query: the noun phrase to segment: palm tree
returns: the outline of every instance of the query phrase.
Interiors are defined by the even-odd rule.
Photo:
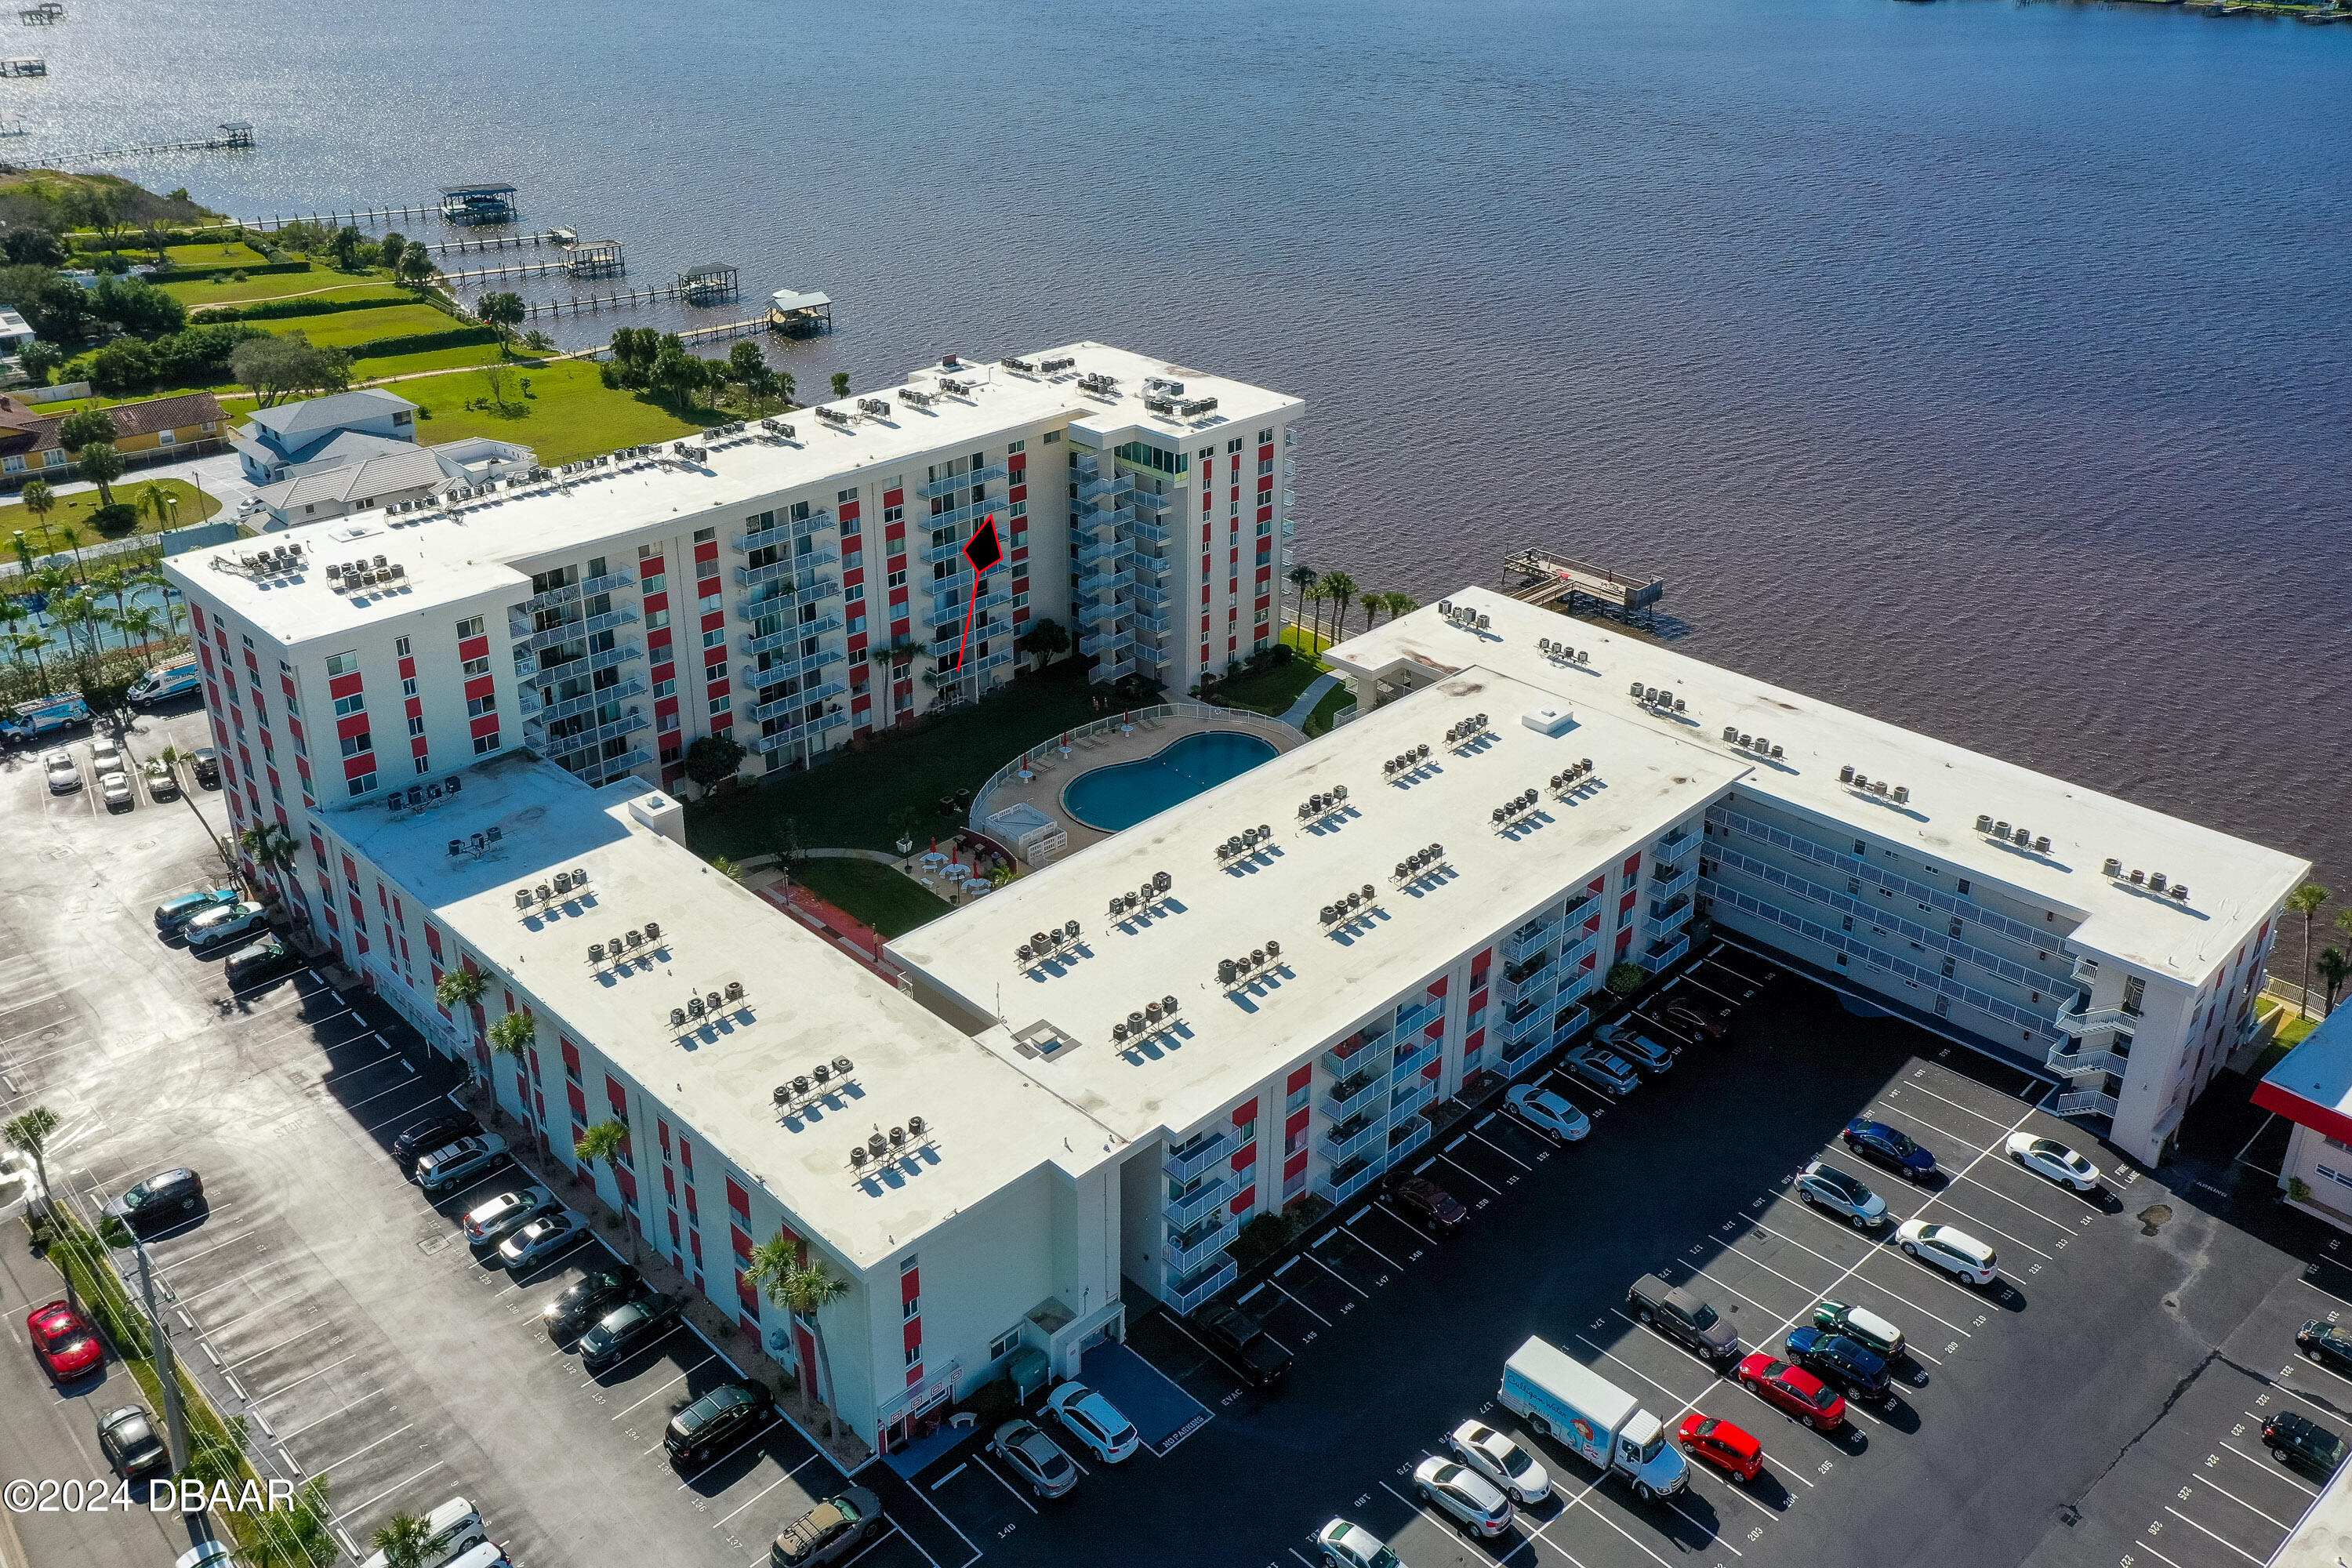
[[[2317,960],[2316,967],[2325,985],[2324,1016],[2332,1014],[2338,992],[2347,978],[2352,978],[2352,958],[2348,958],[2343,950],[2331,946],[2322,951]]]
[[[46,529],[46,517],[56,508],[57,500],[52,488],[44,480],[31,479],[23,486],[19,499],[26,510]],[[29,571],[30,566],[28,543],[19,542],[19,557]]]
[[[1385,610],[1391,620],[1409,615],[1419,607],[1417,601],[1408,595],[1392,591],[1385,595]]]
[[[246,830],[238,837],[240,850],[271,878],[273,891],[278,890],[278,879],[286,868],[293,863],[299,852],[299,843],[282,824],[268,822]]]
[[[37,1106],[0,1125],[0,1134],[9,1145],[31,1158],[43,1194],[44,1207],[53,1213],[55,1206],[46,1174],[45,1154],[47,1142],[60,1124],[61,1119],[46,1106]]]
[[[245,1554],[256,1568],[320,1568],[337,1555],[337,1547],[327,1528],[330,1478],[319,1475],[296,1490],[289,1509],[272,1508],[259,1515],[256,1537]]]
[[[149,651],[157,635],[164,629],[163,620],[155,611],[143,605],[134,606],[114,617],[114,624],[123,636],[126,647],[134,637],[139,641],[142,655],[142,665],[152,671],[154,663]]]
[[[135,505],[140,514],[152,517],[158,530],[166,529],[176,513],[178,496],[163,481],[150,481],[141,489]]]
[[[824,1394],[831,1389],[829,1358],[819,1316],[821,1309],[841,1299],[849,1291],[849,1282],[827,1270],[823,1264],[803,1265],[797,1243],[781,1233],[754,1248],[749,1277],[772,1303],[790,1311],[796,1321],[807,1328],[815,1344]],[[811,1385],[804,1367],[800,1380],[804,1413],[821,1392]]]
[[[126,595],[131,586],[128,574],[120,564],[107,563],[90,573],[89,587],[92,594],[114,598],[118,618],[126,607]]]
[[[74,561],[73,580],[80,581],[82,563],[79,552],[79,547],[84,536],[76,525],[68,522],[56,526],[51,534],[53,542],[63,543],[71,553]]]
[[[14,660],[21,668],[25,653],[30,652],[35,658],[37,679],[45,691],[47,688],[46,669],[40,656],[47,644],[47,637],[37,633],[10,633],[0,637],[10,652]]]
[[[1308,652],[1312,654],[1319,649],[1321,640],[1320,626],[1321,616],[1320,605],[1328,596],[1327,591],[1319,580],[1303,587],[1300,594],[1303,610],[1309,604],[1317,605],[1312,621],[1302,623],[1308,635]]]
[[[487,1033],[491,1048],[495,1054],[521,1058],[536,1038],[537,1027],[534,1016],[522,1011],[505,1015],[488,1026]]]
[[[478,971],[462,966],[442,973],[435,987],[436,1002],[447,1008],[469,1007],[478,1002],[486,988],[485,979]]]
[[[1343,571],[1326,574],[1321,582],[1321,586],[1336,605],[1333,641],[1343,633],[1346,616],[1359,592],[1358,584]]]
[[[2307,994],[2313,972],[2311,955],[2311,929],[2315,913],[2330,897],[2329,889],[2315,881],[2305,881],[2291,891],[2284,901],[2285,910],[2303,916],[2305,931],[2303,996],[2299,1005],[2302,1016],[2308,1017]]]
[[[226,840],[214,834],[194,798],[196,788],[192,776],[179,793],[203,827],[208,841],[214,844],[225,868],[232,877],[236,872],[236,862],[232,846]],[[193,758],[176,748],[167,746],[156,755],[171,771],[175,782],[180,780],[183,765],[192,765]]]
[[[79,657],[81,650],[73,635],[76,626],[89,631],[96,607],[86,595],[77,592],[50,599],[48,608],[53,619],[65,629],[69,655]]]
[[[608,1118],[589,1127],[574,1145],[574,1152],[579,1160],[592,1168],[600,1160],[605,1163],[608,1173],[614,1175],[617,1188],[618,1158],[629,1142],[629,1132],[626,1123],[615,1118]]]
[[[431,1529],[426,1520],[415,1514],[400,1512],[393,1515],[371,1537],[370,1545],[383,1557],[387,1568],[423,1568],[426,1548],[431,1539]]]
[[[849,375],[845,373],[835,373],[831,379],[832,391],[834,398],[838,399],[845,398],[850,395],[851,383]]]

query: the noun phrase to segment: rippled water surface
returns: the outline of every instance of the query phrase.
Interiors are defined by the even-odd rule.
[[[239,215],[425,198],[441,184],[499,175],[521,186],[530,220],[623,239],[640,284],[711,258],[740,264],[751,300],[786,284],[835,296],[839,331],[776,353],[808,388],[840,368],[866,386],[953,350],[982,356],[1097,337],[1302,394],[1298,559],[1430,600],[1531,542],[1661,572],[1689,651],[2351,870],[2352,801],[2339,735],[2352,682],[2345,264],[2352,28],[2206,19],[2153,7],[1819,0],[1637,4],[1048,4],[821,7],[739,3],[276,6],[165,0],[71,0],[64,26],[23,32],[53,75],[0,86],[32,132],[10,158],[255,121],[261,149],[121,165]],[[608,334],[611,317],[558,331],[569,342]]]

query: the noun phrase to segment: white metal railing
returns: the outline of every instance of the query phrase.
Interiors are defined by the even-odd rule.
[[[642,713],[634,711],[609,722],[569,735],[549,739],[541,725],[526,722],[523,728],[526,743],[551,758],[572,754],[601,745],[604,742],[650,727],[650,720]]]
[[[1170,1149],[1163,1159],[1163,1168],[1170,1177],[1179,1182],[1187,1182],[1202,1173],[1226,1153],[1230,1146],[1230,1138],[1221,1128],[1178,1149]]]
[[[1585,1026],[1590,1020],[1589,1009],[1579,1006],[1563,1015],[1551,1031],[1550,1043],[1556,1047],[1564,1043]]]
[[[1011,650],[1001,648],[984,657],[968,659],[960,667],[942,670],[935,668],[922,671],[922,679],[935,689],[954,684],[960,680],[975,678],[1009,663],[1013,657]]]
[[[592,784],[598,784],[628,773],[651,762],[651,754],[642,748],[635,748],[619,756],[593,761],[581,770],[580,776]]]
[[[1414,1116],[1411,1130],[1391,1143],[1389,1160],[1391,1165],[1404,1158],[1429,1141],[1433,1131],[1433,1124],[1424,1117]],[[1393,1138],[1395,1130],[1391,1131]]]
[[[1557,911],[1545,914],[1519,928],[1501,943],[1501,956],[1506,964],[1517,963],[1548,944],[1557,933],[1560,916]]]
[[[756,567],[739,565],[733,569],[733,580],[738,587],[751,587],[781,578],[796,577],[803,573],[839,563],[838,553],[828,551],[816,551],[804,555],[787,557]]]
[[[2097,1091],[2078,1091],[2059,1096],[2053,1106],[2054,1114],[2067,1117],[2089,1114],[2104,1115],[2112,1119],[2117,1113],[2118,1102],[2114,1095]]]
[[[1697,847],[1700,836],[1686,829],[1679,828],[1655,840],[1651,852],[1654,862],[1662,867],[1679,861]]]
[[[1188,1314],[1202,1305],[1236,1278],[1238,1267],[1229,1259],[1213,1272],[1172,1286],[1165,1302],[1171,1310],[1180,1316]]]
[[[804,639],[818,637],[842,629],[844,623],[838,616],[824,617],[818,621],[795,624],[772,633],[738,637],[737,646],[740,652],[754,657],[795,645]],[[780,677],[769,672],[763,683],[772,684]]]
[[[1443,1040],[1437,1037],[1424,1037],[1412,1047],[1410,1050],[1397,1056],[1393,1060],[1390,1072],[1391,1079],[1404,1077],[1420,1070],[1437,1058],[1442,1049]]]
[[[1435,1081],[1423,1077],[1408,1086],[1398,1089],[1391,1103],[1389,1119],[1392,1125],[1415,1112],[1434,1096]]]
[[[1089,672],[1089,681],[1098,684],[1108,684],[1117,681],[1136,669],[1137,661],[1131,657],[1112,663],[1097,664]]]
[[[1394,1032],[1401,1040],[1436,1016],[1443,1006],[1442,999],[1432,998],[1401,1010],[1394,1026]]]
[[[1374,1146],[1376,1141],[1384,1148],[1386,1131],[1392,1118],[1385,1105],[1375,1105],[1369,1114],[1361,1113],[1348,1121],[1325,1130],[1326,1155],[1334,1165],[1339,1164]]]
[[[958,489],[977,488],[993,480],[1005,478],[1008,471],[1007,465],[1001,460],[966,473],[950,475],[929,481],[917,489],[918,497],[928,500]]]
[[[2045,1058],[2045,1065],[2063,1077],[2080,1077],[2095,1073],[2122,1076],[2127,1071],[2129,1058],[2127,1054],[2098,1049],[2073,1049],[2070,1042],[2051,1047]]]
[[[1194,1190],[1180,1199],[1170,1199],[1165,1205],[1165,1218],[1169,1226],[1179,1230],[1189,1228],[1231,1194],[1231,1180],[1221,1174],[1204,1181]]]
[[[581,584],[572,584],[558,586],[535,595],[520,605],[510,607],[510,619],[518,615],[527,617],[541,610],[574,601],[583,597],[584,590]]]
[[[815,689],[796,693],[768,702],[757,703],[743,710],[745,718],[751,722],[762,723],[770,720],[786,716],[795,710],[816,705],[844,694],[847,689],[842,681],[830,681]]]
[[[817,719],[770,735],[748,737],[743,742],[749,750],[766,754],[805,741],[812,741],[830,731],[847,724],[851,716],[845,711],[825,713]]]
[[[640,579],[634,571],[625,571],[610,573],[585,580],[581,585],[583,595],[592,597],[625,588],[635,588]]]
[[[1695,883],[1697,875],[1696,864],[1685,864],[1681,868],[1652,881],[1651,892],[1654,898],[1673,898],[1689,889]]]
[[[593,710],[607,702],[615,702],[644,694],[646,689],[642,680],[633,676],[614,686],[602,689],[571,699],[533,708],[526,704],[522,710],[524,718],[547,725]],[[530,689],[524,688],[523,696],[528,697]]]
[[[984,830],[993,792],[1027,765],[1032,756],[1063,743],[1074,743],[1144,721],[1177,717],[1213,721],[1219,726],[1254,732],[1278,742],[1299,740],[1302,731],[1278,720],[1245,710],[1223,708],[1186,700],[1178,700],[1123,712],[1050,735],[1001,767],[977,790],[969,820],[971,826]]]
[[[1493,1027],[1497,1037],[1508,1046],[1540,1037],[1543,1033],[1551,1010],[1548,1005],[1537,1005],[1524,1014],[1516,1016],[1507,1014]]]
[[[1238,1217],[1229,1214],[1188,1241],[1173,1235],[1164,1247],[1164,1257],[1171,1269],[1181,1275],[1193,1273],[1222,1253],[1238,1233]]]
[[[1156,608],[1164,607],[1170,603],[1172,596],[1169,591],[1155,584],[1138,583],[1135,586],[1134,597],[1138,601]]]
[[[1344,1203],[1370,1184],[1385,1167],[1385,1152],[1379,1161],[1368,1161],[1359,1168],[1343,1175],[1339,1173],[1340,1167],[1328,1170],[1317,1177],[1312,1184],[1315,1191],[1335,1205]]]
[[[593,654],[583,659],[574,659],[541,669],[519,673],[518,681],[524,685],[542,687],[561,679],[580,678],[623,662],[643,657],[641,648],[635,643],[618,643],[614,647]]]
[[[835,525],[835,516],[830,509],[819,509],[804,520],[779,521],[769,527],[730,535],[730,543],[737,552],[746,552],[770,545],[788,542]]]
[[[2105,1030],[2126,1033],[2136,1032],[2142,1016],[2116,1007],[2077,1011],[2071,1005],[2060,1011],[2053,1021],[2061,1034],[2081,1037]]]
[[[841,649],[822,649],[814,654],[772,665],[764,669],[750,665],[740,667],[740,673],[746,686],[754,689],[772,687],[842,661],[845,656]]]
[[[1133,606],[1126,602],[1115,600],[1087,604],[1083,606],[1076,618],[1082,625],[1097,625],[1102,622],[1120,619],[1130,614]]]
[[[1172,500],[1168,496],[1138,488],[1133,491],[1129,504],[1155,513],[1167,512],[1172,506]]]
[[[1645,954],[1648,967],[1654,971],[1663,970],[1684,955],[1689,947],[1687,938],[1677,937],[1671,942],[1654,945]]]
[[[1106,653],[1116,653],[1133,647],[1134,638],[1130,631],[1120,629],[1089,635],[1081,639],[1081,650],[1087,658],[1095,658]]]
[[[1076,566],[1082,570],[1090,569],[1099,562],[1122,557],[1132,553],[1132,543],[1129,540],[1115,536],[1097,541],[1078,551],[1075,558]]]

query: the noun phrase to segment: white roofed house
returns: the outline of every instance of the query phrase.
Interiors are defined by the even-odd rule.
[[[371,387],[255,409],[247,416],[248,423],[231,433],[231,444],[239,455],[245,477],[257,487],[285,478],[295,467],[321,459],[331,443],[349,433],[415,444],[416,405],[385,388]]]
[[[487,483],[499,477],[529,472],[537,466],[534,453],[524,446],[477,437],[427,447],[371,434],[342,433],[322,446],[313,460],[287,468],[284,477],[256,490],[248,510],[268,513],[267,529],[326,521],[349,513],[425,500],[459,488]]]

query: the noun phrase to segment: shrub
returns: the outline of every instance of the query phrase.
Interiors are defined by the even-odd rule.
[[[135,507],[126,503],[117,502],[95,509],[89,515],[89,521],[100,534],[110,538],[121,537],[136,531],[140,516]]]
[[[1241,1272],[1247,1272],[1273,1257],[1288,1246],[1297,1233],[1297,1223],[1287,1215],[1268,1211],[1258,1215],[1244,1226],[1228,1250]]]
[[[1648,978],[1648,972],[1640,964],[1629,961],[1613,964],[1608,972],[1605,984],[1609,992],[1621,996],[1629,995],[1639,989]]]

